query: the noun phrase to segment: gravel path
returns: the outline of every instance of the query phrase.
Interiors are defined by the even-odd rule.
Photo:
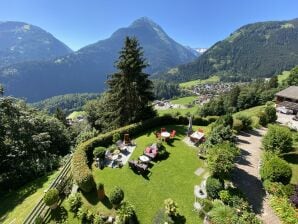
[[[265,224],[277,224],[281,223],[278,218],[270,207],[268,203],[268,199],[266,198],[266,194],[263,188],[259,175],[259,165],[261,154],[261,143],[262,135],[264,135],[267,130],[265,129],[257,129],[259,130],[254,130],[247,133],[242,133],[237,136],[238,140],[238,146],[241,150],[241,154],[240,158],[236,161],[236,168],[232,178],[234,185],[243,191],[247,197],[255,212],[261,218]]]

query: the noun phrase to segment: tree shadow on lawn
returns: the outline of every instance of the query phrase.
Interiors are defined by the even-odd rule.
[[[108,196],[106,194],[105,197],[103,200],[99,200],[97,193],[97,191],[98,190],[94,189],[92,191],[87,193],[81,192],[84,196],[87,201],[92,205],[97,205],[100,201],[106,208],[111,209],[112,209],[113,206],[112,205],[110,201]]]
[[[251,175],[244,170],[236,167],[232,174],[232,181],[236,187],[238,187],[244,194],[247,198],[248,202],[252,205],[253,211],[257,214],[261,214],[262,212],[263,205],[263,201],[266,195],[266,193],[263,187],[261,180],[260,180],[256,177],[252,175]]]
[[[57,209],[51,210],[51,220],[55,221],[55,223],[64,223],[62,222],[66,221],[68,215],[67,210],[61,205],[56,208]]]
[[[99,200],[98,198],[97,191],[98,190],[94,189],[90,192],[86,193],[82,191],[82,193],[86,199],[91,205],[95,205],[98,204]]]
[[[2,217],[6,215],[9,212],[13,210],[16,206],[20,204],[28,197],[34,193],[40,188],[42,187],[44,183],[48,181],[49,177],[52,173],[50,173],[46,175],[48,176],[44,176],[37,179],[16,190],[2,196],[0,198],[1,203],[0,204],[1,207],[0,212],[0,221],[2,221]]]
[[[174,224],[185,224],[186,222],[186,220],[185,216],[178,214],[177,216],[173,217]]]
[[[101,201],[104,206],[109,209],[112,209],[113,208],[112,204],[107,196],[105,196],[105,198]]]
[[[296,152],[291,152],[293,153],[288,153],[283,155],[283,159],[292,164],[298,164],[298,153]]]

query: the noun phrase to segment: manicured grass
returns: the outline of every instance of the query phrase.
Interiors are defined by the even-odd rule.
[[[125,200],[130,201],[135,207],[137,216],[140,223],[151,223],[157,211],[163,207],[164,199],[171,198],[178,203],[180,214],[185,217],[187,223],[203,223],[196,212],[193,211],[194,196],[194,185],[200,184],[203,174],[199,177],[194,174],[195,170],[200,167],[204,167],[203,161],[198,158],[196,149],[188,146],[182,141],[185,136],[186,126],[166,126],[167,130],[175,129],[178,132],[172,144],[164,144],[170,155],[166,159],[153,163],[147,178],[136,174],[129,168],[127,163],[122,169],[105,168],[101,170],[93,166],[92,171],[96,181],[104,184],[107,197],[115,186],[121,187],[125,193]],[[161,129],[157,128],[147,132],[141,136],[136,138],[137,147],[130,159],[136,159],[142,154],[146,146],[156,141],[156,136],[151,132]],[[108,213],[113,213],[114,211],[108,201],[105,202],[105,205],[97,200],[96,193],[87,194],[85,202],[93,209],[99,211],[104,211]],[[208,134],[210,127],[201,127]],[[195,126],[194,130],[200,127]]]
[[[36,204],[43,196],[44,192],[49,186],[53,180],[57,177],[59,172],[55,172],[45,176],[37,179],[27,184],[18,190],[11,192],[0,197],[0,223],[12,223],[16,224],[19,223],[23,223],[23,221],[33,208]]]
[[[238,112],[233,115],[233,117],[237,117],[239,115],[244,115],[252,118],[252,126],[255,128],[259,127],[259,122],[258,113],[265,109],[265,105],[260,105],[262,106],[258,106],[254,107],[241,111]]]
[[[68,119],[72,119],[73,120],[77,119],[78,116],[83,115],[81,116],[86,116],[86,112],[84,111],[75,111],[73,112],[69,115],[67,117]]]
[[[219,76],[214,76],[216,75],[212,76],[207,79],[200,79],[187,82],[181,83],[178,85],[182,88],[191,88],[197,85],[202,84],[207,84],[216,83],[220,81],[220,80]]]
[[[174,100],[171,101],[172,104],[174,104],[187,105],[191,103],[195,100],[196,100],[197,97],[195,96],[187,96],[189,97],[184,97],[178,98]]]
[[[283,71],[282,74],[278,75],[278,83],[281,85],[283,82],[285,80],[289,77],[290,73],[290,71]]]

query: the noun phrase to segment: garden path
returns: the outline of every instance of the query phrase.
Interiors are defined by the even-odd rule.
[[[262,183],[259,176],[259,169],[261,153],[261,144],[262,136],[266,133],[267,129],[257,129],[244,134],[244,132],[237,136],[238,143],[237,144],[241,151],[241,155],[238,159],[236,163],[236,168],[232,178],[233,182],[238,188],[242,190],[247,197],[255,212],[261,219],[266,224],[277,224],[281,223],[278,217],[274,213],[269,204],[268,198],[266,197],[266,193],[263,188]]]

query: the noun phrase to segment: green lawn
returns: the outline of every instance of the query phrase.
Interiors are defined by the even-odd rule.
[[[283,71],[282,74],[278,75],[278,83],[281,85],[283,82],[285,80],[289,77],[290,73],[290,71]]]
[[[244,110],[238,112],[233,115],[233,117],[237,117],[239,115],[244,115],[252,118],[253,124],[251,125],[255,128],[259,126],[258,121],[259,123],[258,113],[262,111],[263,109],[264,111],[265,105],[260,105],[262,106],[258,106],[254,107]]]
[[[182,109],[183,108],[174,108],[163,110],[159,110],[157,111],[159,116],[162,116],[166,114],[173,114],[180,113],[181,115],[185,115],[188,113],[194,115],[198,112],[199,108],[199,106],[197,105],[192,106],[194,107]],[[171,100],[171,102],[172,104],[176,104],[185,105],[185,106],[193,102],[197,97],[195,96],[190,96],[188,97],[184,97],[178,98],[174,100]]]
[[[44,192],[49,186],[53,180],[57,177],[59,172],[55,172],[45,176],[37,179],[27,184],[18,190],[11,192],[0,197],[0,223],[7,223],[7,224],[11,223],[15,224],[19,223],[23,223],[23,221],[36,204],[43,196]]]
[[[185,217],[187,223],[203,223],[197,214],[193,211],[194,195],[193,193],[194,185],[200,184],[202,177],[206,171],[199,177],[194,174],[195,170],[200,167],[204,167],[203,161],[198,159],[195,148],[187,146],[182,140],[185,136],[186,126],[166,126],[168,130],[177,129],[177,136],[171,145],[165,144],[166,148],[169,153],[169,157],[164,160],[154,163],[150,170],[151,172],[147,178],[136,174],[129,168],[127,163],[122,169],[105,168],[102,171],[93,166],[93,174],[97,183],[104,183],[107,196],[115,186],[121,187],[125,193],[125,199],[134,204],[137,216],[140,223],[151,223],[156,213],[163,205],[163,201],[168,198],[174,199],[178,204],[180,214]],[[136,159],[140,156],[147,145],[156,141],[156,137],[151,130],[136,139],[137,147],[132,155],[131,159]],[[96,192],[86,195],[85,202],[93,209],[110,213],[114,212],[110,207],[109,202],[105,205],[97,200]],[[210,127],[199,127],[204,129],[207,134]],[[69,217],[73,223],[79,222],[72,219],[74,217]],[[199,128],[197,125],[194,129]]]
[[[184,97],[178,98],[174,100],[171,100],[172,105],[173,104],[176,104],[187,105],[191,103],[198,98],[195,96],[187,96],[189,97]]]
[[[212,76],[207,79],[200,79],[187,82],[181,83],[178,85],[182,88],[191,88],[197,85],[202,84],[207,84],[216,83],[220,81],[220,78],[221,77],[213,75],[215,76]]]

